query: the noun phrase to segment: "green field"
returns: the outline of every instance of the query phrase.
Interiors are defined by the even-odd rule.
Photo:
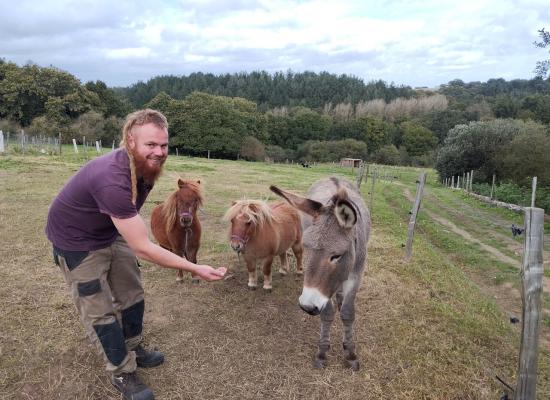
[[[332,345],[326,370],[312,370],[311,363],[316,347],[319,319],[302,313],[297,304],[302,278],[294,273],[282,278],[274,272],[272,293],[247,290],[246,271],[230,248],[222,216],[233,200],[248,198],[278,200],[268,189],[271,184],[302,194],[317,179],[336,174],[355,181],[356,170],[335,165],[317,165],[306,169],[298,165],[257,163],[170,156],[164,173],[141,212],[147,221],[154,204],[163,200],[176,188],[177,177],[200,178],[204,182],[205,206],[201,218],[204,234],[198,262],[228,267],[233,278],[221,282],[192,285],[188,275],[182,284],[175,283],[175,272],[142,262],[142,272],[146,295],[145,333],[148,342],[165,352],[167,362],[157,369],[140,371],[159,399],[498,399],[505,388],[495,379],[497,375],[514,387],[519,351],[519,326],[508,323],[511,315],[521,316],[520,277],[518,267],[502,260],[521,260],[522,238],[511,238],[510,224],[522,225],[522,216],[488,206],[459,192],[440,187],[435,172],[430,169],[417,225],[412,263],[405,263],[403,259],[411,203],[406,194],[414,196],[420,169],[370,166],[387,180],[376,179],[372,196],[372,233],[364,282],[357,299],[356,338],[361,368],[356,374],[344,368],[341,346],[341,329],[338,320],[333,326]],[[0,156],[0,308],[0,399],[117,399],[94,348],[87,342],[60,273],[51,258],[51,247],[43,233],[48,206],[68,178],[87,160],[83,154],[74,155],[67,146],[62,155],[14,154]],[[537,399],[550,399],[550,295],[544,293],[541,329]],[[366,203],[371,204],[372,176],[361,187]],[[468,240],[457,231],[466,231],[473,240]],[[546,267],[550,256],[545,252]]]

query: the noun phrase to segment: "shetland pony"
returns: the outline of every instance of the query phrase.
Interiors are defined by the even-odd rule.
[[[201,233],[201,225],[198,217],[197,212],[203,203],[202,188],[200,180],[186,180],[178,179],[178,189],[171,194],[163,203],[156,206],[153,210],[151,216],[151,230],[159,245],[180,256],[184,257],[193,263],[197,263],[197,253],[200,247]],[[183,281],[183,270],[177,270],[177,274],[176,281]],[[193,277],[192,281],[198,284],[198,280]]]
[[[291,248],[297,260],[296,273],[302,274],[302,232],[299,214],[296,209],[285,203],[268,204],[262,201],[250,200],[242,200],[233,203],[223,218],[231,223],[230,234],[230,243],[233,250],[243,255],[249,275],[248,284],[249,289],[257,289],[256,262],[261,259],[264,278],[263,285],[264,290],[272,290],[271,275],[271,267],[275,256],[279,256],[281,262],[280,273],[284,275],[288,273],[289,269],[286,251]]]

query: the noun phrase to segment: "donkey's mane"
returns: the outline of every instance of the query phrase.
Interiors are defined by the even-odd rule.
[[[224,221],[230,221],[238,215],[243,214],[251,223],[261,229],[266,224],[270,225],[277,220],[270,207],[266,202],[259,200],[239,200],[231,207],[228,210],[224,216]]]
[[[198,182],[190,180],[182,180],[181,187],[175,190],[164,202],[162,206],[162,213],[165,219],[165,224],[166,232],[169,232],[176,223],[178,215],[177,208],[177,204],[178,192],[183,188],[189,189],[198,202],[198,207],[201,207],[203,204],[202,187]]]

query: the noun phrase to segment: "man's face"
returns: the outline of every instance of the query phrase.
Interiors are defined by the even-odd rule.
[[[147,124],[133,127],[128,139],[129,146],[135,161],[137,175],[144,178],[149,183],[153,183],[159,176],[168,154],[168,131],[164,128],[160,128],[151,122]]]

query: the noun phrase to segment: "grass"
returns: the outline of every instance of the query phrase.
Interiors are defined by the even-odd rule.
[[[494,262],[483,252],[420,213],[411,264],[403,261],[410,204],[403,196],[403,187],[413,192],[420,169],[378,167],[380,173],[399,177],[392,183],[378,179],[373,194],[373,225],[369,251],[369,263],[356,305],[356,339],[362,368],[357,374],[343,368],[340,323],[335,321],[328,367],[320,372],[310,368],[317,342],[319,319],[305,314],[296,306],[302,282],[294,273],[284,277],[273,274],[273,293],[246,290],[246,273],[227,243],[227,227],[221,218],[231,201],[246,197],[276,200],[267,187],[271,184],[302,194],[315,179],[334,174],[356,180],[350,169],[327,164],[306,169],[292,164],[270,164],[182,157],[170,157],[164,173],[141,212],[146,220],[156,202],[164,199],[175,188],[177,176],[203,179],[206,199],[203,216],[203,240],[198,262],[227,266],[234,277],[220,283],[192,285],[188,276],[182,285],[175,284],[175,273],[143,262],[142,274],[146,295],[145,335],[148,341],[165,352],[167,363],[154,370],[139,371],[161,399],[302,399],[477,399],[498,398],[503,388],[495,379],[496,373],[514,385],[517,362],[519,331],[507,322],[509,302],[499,300],[518,272],[507,265]],[[0,236],[4,238],[0,253],[0,306],[4,310],[0,317],[0,398],[39,398],[118,399],[93,348],[88,344],[60,273],[52,263],[50,246],[43,233],[48,206],[68,178],[87,160],[64,150],[62,156],[30,155],[0,156]],[[538,399],[548,398],[550,391],[549,349],[544,346],[539,357]],[[439,188],[430,173],[428,187],[434,200],[452,208],[464,200]],[[465,197],[467,206],[496,218],[508,218]],[[372,181],[371,176],[361,189],[368,205]],[[428,195],[422,206],[437,212]],[[443,215],[455,222],[454,213],[447,212]],[[545,315],[543,328],[550,328]]]

